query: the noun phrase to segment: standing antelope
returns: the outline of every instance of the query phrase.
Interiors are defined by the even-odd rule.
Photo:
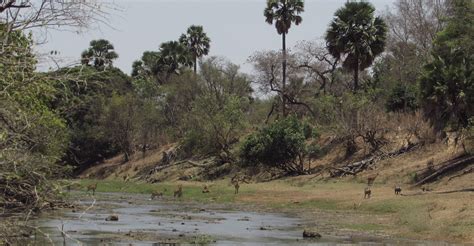
[[[202,192],[203,193],[210,193],[209,189],[207,185],[204,185]]]
[[[379,175],[378,171],[377,173],[372,175],[368,176],[367,181],[368,179],[367,183],[368,181],[367,185],[370,186],[374,183],[374,181],[377,177]]]
[[[238,178],[236,174],[231,180],[231,184],[234,185],[235,190],[234,194],[238,194],[238,193],[240,186],[239,182],[246,183],[248,184],[248,182],[245,177],[241,178]]]
[[[87,191],[85,192],[90,192],[90,191],[94,192],[92,193],[93,197],[95,195],[95,191],[97,187],[97,183],[93,183],[95,184],[91,184],[87,186]]]
[[[179,187],[174,191],[174,193],[173,197],[178,197],[179,199],[182,195],[182,185],[181,184],[177,186]]]
[[[371,191],[370,187],[366,187],[364,190],[364,199],[369,199],[371,195]]]
[[[394,192],[395,190],[395,195],[399,195],[400,194],[402,190],[400,186],[401,185],[396,185],[398,186],[395,186]]]

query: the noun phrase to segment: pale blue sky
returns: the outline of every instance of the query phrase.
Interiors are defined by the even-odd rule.
[[[250,64],[245,64],[248,57],[255,51],[277,49],[281,49],[281,38],[276,32],[274,27],[264,22],[263,11],[266,4],[266,0],[147,0],[114,0],[123,11],[111,13],[109,21],[112,28],[102,24],[99,30],[91,30],[81,34],[67,32],[49,31],[48,43],[38,47],[42,51],[58,50],[61,56],[69,61],[78,60],[82,51],[87,48],[90,40],[103,38],[112,42],[119,57],[114,64],[125,72],[130,74],[132,62],[140,58],[144,50],[157,50],[161,42],[176,40],[191,24],[202,25],[211,40],[210,56],[223,56],[240,65],[246,73],[250,71]],[[302,15],[304,20],[301,25],[292,27],[287,38],[287,47],[292,47],[300,40],[312,40],[322,37],[336,9],[342,6],[347,0],[306,0],[305,5],[305,11]],[[394,0],[371,0],[379,14],[391,6]]]

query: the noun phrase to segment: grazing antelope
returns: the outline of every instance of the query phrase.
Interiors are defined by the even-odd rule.
[[[177,198],[176,197],[180,198],[182,195],[182,185],[180,185],[182,184],[178,185],[178,187],[174,192],[174,193],[173,197]]]
[[[153,200],[156,198],[154,197],[162,198],[164,194],[164,192],[154,191],[151,193],[151,200]]]
[[[368,186],[371,186],[374,182],[374,181],[377,177],[379,174],[380,173],[376,173],[376,174],[368,176],[367,181],[368,179]]]
[[[395,190],[395,195],[399,195],[400,194],[402,190],[400,186],[398,185],[396,186],[395,187],[394,192]]]
[[[85,192],[90,192],[90,191],[94,192],[92,193],[93,197],[95,195],[95,191],[97,187],[97,183],[93,183],[95,184],[91,184],[87,186],[87,191]]]
[[[209,189],[207,185],[204,185],[202,192],[203,193],[210,193]]]
[[[366,187],[364,190],[364,199],[369,199],[371,195],[371,191],[370,187]]]

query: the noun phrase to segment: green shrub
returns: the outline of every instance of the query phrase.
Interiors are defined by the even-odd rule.
[[[399,111],[413,111],[418,108],[416,88],[409,86],[405,86],[400,84],[393,88],[389,95],[386,103],[386,107],[388,111],[396,112]]]
[[[251,135],[246,139],[241,147],[241,157],[244,163],[248,165],[261,163],[262,164],[271,167],[276,167],[291,173],[304,173],[303,160],[305,153],[305,126],[294,117],[288,117],[288,118],[275,122],[267,126],[255,133]]]

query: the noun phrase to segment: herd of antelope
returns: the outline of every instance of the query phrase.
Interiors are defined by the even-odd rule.
[[[364,190],[364,199],[368,199],[370,198],[372,194],[371,187],[374,183],[375,180],[379,174],[380,173],[376,173],[367,177],[367,186]],[[394,188],[394,194],[397,195],[401,195],[402,189],[400,185],[396,185]]]
[[[238,194],[240,186],[244,183],[249,184],[247,177],[240,177],[236,175],[231,178],[230,184],[235,188],[234,194]],[[372,192],[371,187],[374,183],[375,179],[378,177],[379,173],[377,173],[367,177],[367,186],[364,190],[364,199],[370,199]],[[153,191],[151,194],[151,199],[153,200],[156,198],[162,198],[167,190],[166,188],[162,191]],[[183,194],[183,188],[180,183],[175,191],[174,189],[173,196],[175,198],[181,198]],[[97,188],[97,183],[93,183],[86,187],[86,192],[89,193],[92,191],[92,195],[94,195]],[[400,185],[396,185],[394,188],[395,195],[401,195],[402,190]],[[202,189],[202,193],[210,193],[209,187],[205,184]],[[129,181],[129,176],[124,177],[125,182]],[[425,191],[425,188],[422,189]]]

